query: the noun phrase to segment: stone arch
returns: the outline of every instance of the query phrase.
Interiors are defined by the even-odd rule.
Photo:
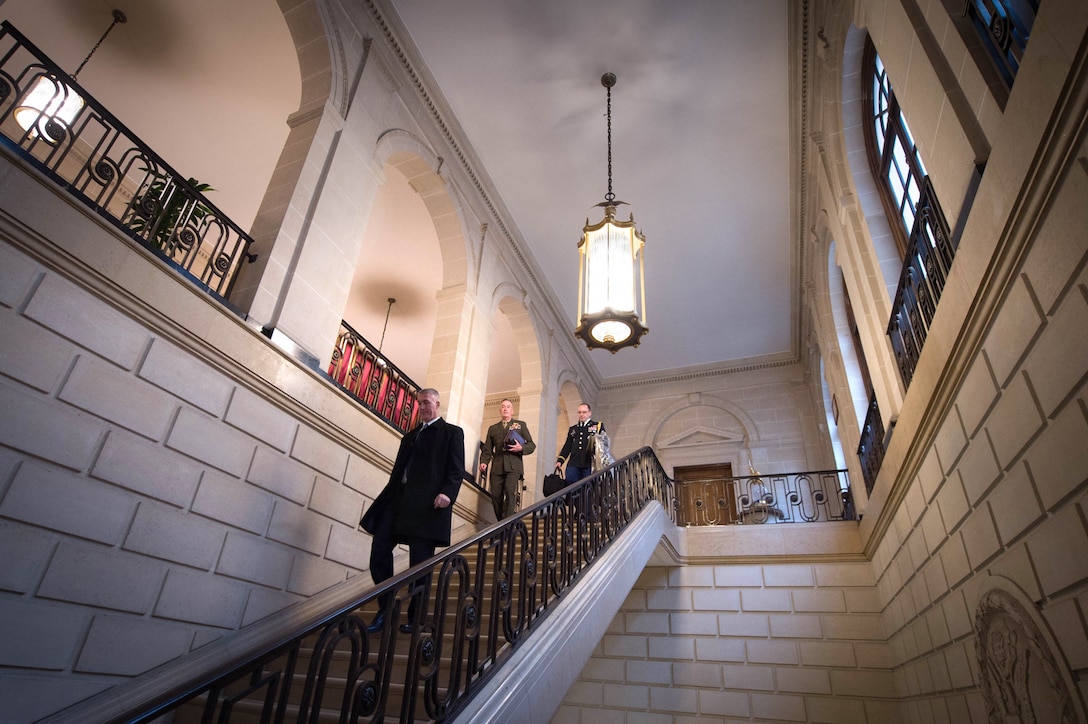
[[[339,88],[341,115],[346,112],[347,97],[347,84],[343,82],[347,74],[347,62],[339,36],[339,30],[335,19],[321,8],[317,0],[304,0],[282,12],[297,53],[302,84],[299,113],[319,111],[326,101],[333,96],[335,86]],[[323,27],[327,32],[315,35],[313,27]],[[323,45],[325,52],[313,52],[315,48],[322,49]]]
[[[761,440],[761,434],[757,424],[753,418],[741,408],[716,396],[703,393],[692,393],[675,402],[660,412],[646,428],[644,433],[643,446],[654,446],[662,434],[667,422],[678,414],[695,406],[702,406],[719,409],[731,415],[739,421],[744,431],[743,440],[748,445]]]
[[[348,98],[347,68],[353,62],[340,39],[339,24],[327,5],[316,0],[303,0],[281,11],[293,42],[299,66],[301,88],[298,109],[286,119],[289,131],[274,171],[272,181],[262,200],[251,229],[254,242],[255,261],[241,266],[231,297],[232,302],[269,330],[278,327],[290,281],[280,272],[265,276],[273,255],[286,259],[296,257],[304,240],[298,229],[285,222],[293,209],[304,218],[309,215],[305,207],[313,188],[302,194],[297,192],[307,164],[298,161],[314,152],[314,140],[330,120],[339,130],[346,113]],[[327,119],[329,107],[339,108],[335,118]]]
[[[468,241],[470,235],[466,228],[466,208],[460,196],[441,174],[444,159],[414,134],[400,129],[391,129],[382,134],[377,141],[373,155],[376,167],[381,168],[388,164],[400,171],[420,196],[429,211],[437,233],[443,262],[443,289],[469,283],[474,276],[470,269],[471,257]]]
[[[534,393],[539,394],[543,387],[542,370],[542,347],[537,332],[538,326],[535,322],[531,308],[527,303],[527,295],[524,290],[512,283],[503,283],[496,288],[492,296],[488,317],[492,318],[500,312],[509,322],[517,349],[522,373],[519,392],[527,387]]]
[[[714,395],[703,393],[692,393],[677,400],[661,411],[645,429],[642,445],[652,447],[667,470],[671,471],[680,465],[703,464],[712,459],[721,462],[729,460],[734,467],[734,475],[748,474],[744,467],[753,459],[752,444],[760,442],[761,434],[756,421],[741,408]],[[723,415],[736,421],[738,427],[722,424]]]
[[[537,446],[536,453],[523,457],[524,473],[520,493],[519,510],[541,497],[541,481],[545,470],[550,473],[550,443],[545,445],[545,436],[550,436],[551,412],[545,401],[544,390],[542,347],[532,309],[525,290],[508,280],[499,284],[493,289],[490,298],[480,301],[480,316],[491,323],[492,331],[489,341],[488,376],[484,393],[484,420],[480,429],[486,429],[489,423],[498,419],[500,396],[513,400],[515,417],[525,422]],[[517,379],[513,380],[507,368],[516,365]],[[480,333],[480,342],[484,341],[485,334]],[[503,366],[496,374],[495,365]]]

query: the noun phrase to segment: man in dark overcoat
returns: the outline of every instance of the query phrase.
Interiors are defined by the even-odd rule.
[[[436,546],[449,546],[452,526],[452,507],[458,495],[465,470],[464,432],[460,427],[447,422],[439,416],[440,400],[438,391],[427,388],[417,394],[420,424],[402,438],[388,483],[361,519],[362,528],[373,535],[370,560],[371,577],[378,584],[394,575],[393,552],[397,543],[409,546],[409,565],[414,566],[434,556]],[[381,603],[379,614],[368,628],[371,632],[381,630],[388,601],[387,597]],[[401,625],[401,631],[411,632],[412,623]]]
[[[513,515],[517,507],[517,492],[524,475],[523,456],[531,454],[537,449],[525,421],[513,419],[513,402],[504,398],[500,404],[500,421],[490,426],[487,431],[482,448],[479,470],[482,474],[490,463],[490,489],[497,515],[501,519]]]

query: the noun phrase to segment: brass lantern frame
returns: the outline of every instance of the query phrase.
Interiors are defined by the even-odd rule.
[[[616,221],[616,206],[625,202],[616,200],[612,188],[611,112],[611,88],[616,84],[616,75],[606,72],[600,81],[607,91],[608,147],[608,191],[603,202],[597,205],[604,208],[604,218],[592,226],[587,219],[579,245],[579,279],[578,324],[573,334],[585,342],[589,349],[604,348],[614,353],[625,347],[637,347],[643,335],[649,331],[645,324],[644,236],[637,228],[632,214],[629,221]]]

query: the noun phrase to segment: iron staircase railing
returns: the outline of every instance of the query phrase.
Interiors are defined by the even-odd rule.
[[[411,379],[345,321],[342,321],[327,373],[331,379],[384,421],[402,434],[407,433],[415,424],[418,412],[417,398],[420,386]]]
[[[174,689],[110,721],[136,724],[172,717],[173,722],[202,721],[316,722],[320,719],[344,722],[380,722],[390,717],[404,721],[441,721],[450,718],[476,694],[646,505],[656,500],[672,512],[672,484],[651,448],[645,448],[449,549],[429,561],[392,578],[362,597],[317,618],[277,643],[249,653],[211,675],[179,683]],[[381,595],[387,602],[382,631],[369,634],[367,627],[377,613]],[[411,602],[415,602],[412,633],[401,634]]]

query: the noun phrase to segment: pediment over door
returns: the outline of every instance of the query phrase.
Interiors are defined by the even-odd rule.
[[[700,426],[696,426],[687,429],[660,442],[659,445],[662,449],[735,443],[743,443],[745,438],[743,432],[738,430],[730,430],[714,429]]]

